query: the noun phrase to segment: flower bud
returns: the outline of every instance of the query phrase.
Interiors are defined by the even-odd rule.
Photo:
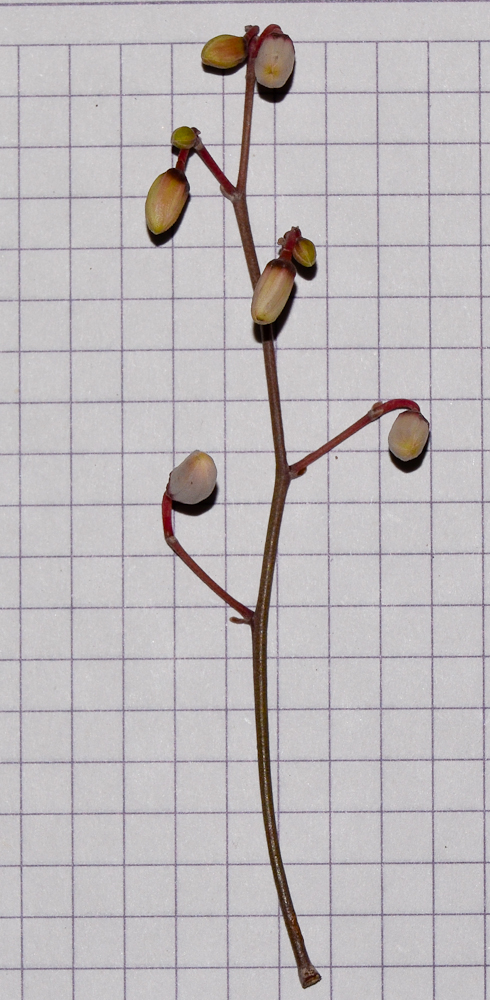
[[[226,34],[222,34],[215,37],[206,43],[202,50],[201,57],[203,64],[220,69],[230,69],[235,67],[244,61],[247,56],[247,48],[246,43],[243,37]]]
[[[189,185],[184,173],[175,168],[171,168],[157,177],[150,188],[146,201],[145,210],[147,226],[153,234],[158,235],[168,230],[178,219],[183,209],[189,195]]]
[[[429,423],[421,413],[416,411],[406,410],[398,415],[390,431],[388,438],[389,449],[400,461],[409,461],[418,457],[425,447],[429,434]]]
[[[196,504],[210,496],[216,484],[217,476],[217,471],[214,461],[208,454],[196,449],[182,461],[170,474],[167,492],[172,500],[186,504]]]
[[[255,62],[255,75],[258,83],[269,88],[277,89],[283,86],[289,78],[294,68],[295,56],[294,46],[289,36],[279,33],[272,33],[265,37],[260,46]]]
[[[171,142],[173,146],[179,149],[192,149],[196,140],[196,134],[192,128],[184,126],[177,129],[172,133]]]
[[[303,266],[310,267],[314,265],[316,261],[316,248],[312,241],[302,237],[296,243],[292,251],[294,259]]]
[[[273,323],[283,310],[290,296],[296,274],[295,268],[290,261],[279,259],[274,259],[267,264],[258,281],[254,291],[251,308],[253,321],[260,325]]]

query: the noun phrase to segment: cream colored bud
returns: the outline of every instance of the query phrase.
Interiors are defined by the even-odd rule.
[[[179,149],[192,149],[196,140],[196,134],[192,128],[185,126],[183,126],[178,128],[172,133],[171,142],[173,146]]]
[[[189,455],[170,474],[167,492],[174,501],[186,504],[196,504],[210,496],[216,484],[217,476],[217,471],[214,461],[208,454],[196,449]]]
[[[255,323],[261,325],[273,323],[284,309],[292,290],[296,273],[294,265],[289,261],[278,258],[269,262],[262,273],[255,287],[251,307],[252,317]]]
[[[296,243],[292,251],[294,259],[303,266],[310,267],[314,265],[316,261],[316,248],[312,241],[302,237]]]
[[[255,75],[258,83],[266,87],[276,89],[280,88],[287,82],[294,68],[295,56],[294,46],[288,35],[274,33],[267,36],[261,44],[255,62]]]
[[[425,447],[429,434],[429,423],[420,412],[407,410],[398,415],[390,431],[388,438],[389,449],[400,461],[409,461],[418,457]]]
[[[189,192],[189,185],[184,173],[176,168],[171,168],[157,177],[150,188],[146,201],[145,211],[147,225],[150,231],[156,235],[166,232],[178,219],[186,203]]]
[[[226,34],[222,34],[214,37],[206,43],[202,50],[201,57],[203,63],[212,67],[220,69],[230,69],[235,67],[244,61],[247,55],[247,48],[246,43],[243,37]]]

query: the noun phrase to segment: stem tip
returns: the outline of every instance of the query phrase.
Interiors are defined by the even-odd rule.
[[[298,968],[298,974],[302,988],[305,989],[316,984],[321,980],[321,976],[313,965],[310,963],[303,967]]]

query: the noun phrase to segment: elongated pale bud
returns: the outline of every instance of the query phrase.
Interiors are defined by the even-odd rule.
[[[204,45],[201,55],[202,62],[206,65],[220,69],[230,69],[235,67],[244,61],[247,56],[247,45],[243,37],[226,34],[222,34],[214,37]]]
[[[157,177],[150,188],[146,201],[145,210],[147,226],[152,233],[158,235],[170,229],[178,219],[186,203],[189,192],[189,185],[184,173],[176,168],[171,168]]]
[[[303,237],[296,242],[292,252],[294,259],[303,266],[310,267],[314,265],[316,261],[316,248],[312,241],[311,241]]]
[[[196,504],[210,496],[216,484],[217,476],[217,471],[214,461],[208,454],[196,449],[180,464],[171,472],[166,492],[175,501],[186,504]]]
[[[173,146],[179,149],[189,149],[193,148],[197,138],[196,134],[192,128],[185,126],[183,126],[178,128],[172,133],[171,142]]]
[[[284,260],[278,258],[269,262],[262,273],[255,287],[251,307],[252,317],[255,323],[261,325],[273,323],[284,309],[292,290],[296,273],[294,266],[290,261]]]
[[[266,87],[274,89],[280,88],[287,82],[294,68],[295,56],[294,46],[290,37],[278,31],[270,34],[265,37],[260,46],[255,62],[255,75],[258,83]]]
[[[388,438],[389,449],[400,461],[409,461],[418,457],[425,447],[429,434],[429,423],[421,413],[414,411],[406,410],[398,415],[390,431]]]

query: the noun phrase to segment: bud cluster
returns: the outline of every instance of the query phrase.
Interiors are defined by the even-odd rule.
[[[259,325],[264,325],[272,323],[277,319],[286,305],[291,293],[296,275],[296,270],[292,262],[292,257],[300,264],[307,267],[313,266],[316,261],[316,250],[314,244],[309,240],[302,237],[299,227],[294,227],[277,241],[282,248],[279,257],[269,262],[262,273],[255,287],[251,307],[252,319]]]

